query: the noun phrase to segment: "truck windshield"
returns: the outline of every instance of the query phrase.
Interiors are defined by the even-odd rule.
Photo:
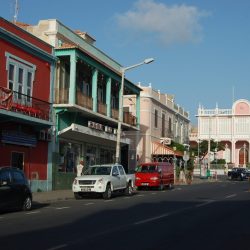
[[[94,167],[89,167],[84,173],[84,175],[110,175],[111,170],[111,166],[92,166]]]
[[[137,172],[148,173],[158,172],[157,171],[157,166],[153,165],[148,165],[146,166],[139,166],[137,170]]]

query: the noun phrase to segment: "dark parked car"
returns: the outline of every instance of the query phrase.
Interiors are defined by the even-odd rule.
[[[24,174],[20,169],[11,167],[0,167],[0,210],[3,211],[13,209],[30,210],[32,206],[32,194],[26,178]]]
[[[229,171],[228,174],[228,178],[232,180],[233,179],[244,180],[250,177],[250,171],[249,173],[248,169],[244,168],[237,167],[233,168],[231,168],[233,169]]]

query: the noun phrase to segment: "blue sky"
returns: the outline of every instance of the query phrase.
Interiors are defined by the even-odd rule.
[[[220,108],[231,108],[233,100],[242,99],[250,100],[250,0],[128,0],[44,0],[40,1],[28,0],[18,0],[19,4],[18,21],[34,25],[43,19],[57,19],[71,29],[76,30],[86,31],[96,39],[96,46],[119,63],[126,67],[141,62],[146,58],[153,57],[155,62],[126,72],[126,77],[135,83],[141,82],[142,85],[147,86],[151,83],[153,88],[162,92],[175,95],[175,102],[190,112],[191,123],[196,123],[197,108],[200,103],[206,108],[215,108],[217,102]],[[14,0],[0,0],[0,16],[8,20],[13,20],[14,12]]]

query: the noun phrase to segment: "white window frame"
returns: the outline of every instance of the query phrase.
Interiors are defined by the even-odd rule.
[[[7,52],[5,53],[6,59],[6,71],[8,72],[7,77],[8,75],[8,88],[10,87],[9,84],[9,65],[13,65],[14,67],[14,71],[13,80],[12,82],[13,88],[12,90],[20,93],[21,94],[27,95],[29,89],[30,93],[30,97],[34,96],[33,95],[33,87],[35,75],[36,67],[36,65],[32,64],[29,62],[11,54]],[[24,104],[28,104],[31,105],[31,102],[32,98],[29,98],[25,97],[21,101],[26,103]],[[22,69],[23,71],[23,75],[22,82],[19,82],[19,70]],[[31,75],[31,82],[29,87],[28,85],[28,76],[29,72]],[[21,88],[21,91],[18,90]],[[20,99],[22,98],[17,98]],[[17,101],[19,100],[14,100]]]

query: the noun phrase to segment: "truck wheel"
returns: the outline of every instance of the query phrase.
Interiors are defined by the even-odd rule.
[[[79,193],[75,192],[74,191],[74,196],[76,200],[82,199],[82,197]]]
[[[106,199],[106,200],[111,198],[112,194],[112,192],[110,184],[107,184],[105,192],[103,194],[103,198]]]
[[[125,195],[129,196],[132,195],[133,191],[133,189],[131,185],[131,183],[128,183],[126,188],[125,191]]]

